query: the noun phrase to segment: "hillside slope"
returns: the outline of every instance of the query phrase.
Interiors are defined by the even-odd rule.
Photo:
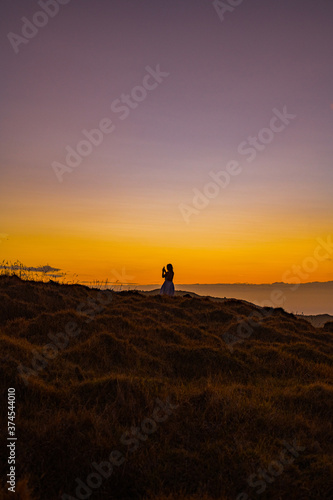
[[[16,277],[2,277],[0,281],[0,297],[1,391],[6,402],[8,386],[16,389],[16,420],[17,442],[16,497],[24,500],[85,498],[98,499],[231,499],[246,500],[250,498],[275,499],[327,499],[332,497],[332,344],[333,334],[279,309],[261,309],[251,304],[233,299],[217,302],[207,298],[146,296],[135,292],[102,292],[79,285],[64,285],[23,281]],[[6,429],[1,434],[1,470],[3,498],[14,498],[5,486],[7,471]],[[6,404],[1,404],[1,421],[6,423]]]

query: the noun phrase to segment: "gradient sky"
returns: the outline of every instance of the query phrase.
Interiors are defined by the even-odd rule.
[[[115,282],[124,272],[130,281],[142,284],[161,282],[161,267],[171,261],[175,269],[175,283],[281,282],[284,273],[313,254],[318,236],[325,239],[332,234],[333,197],[332,140],[333,106],[333,3],[326,0],[245,0],[221,21],[212,1],[196,0],[80,0],[71,0],[26,43],[19,43],[17,55],[7,35],[11,32],[22,36],[23,17],[31,20],[40,7],[36,1],[12,0],[2,7],[1,32],[2,78],[0,260],[19,260],[28,266],[50,265],[70,274],[76,272],[81,280],[108,279]],[[96,128],[103,118],[111,119],[115,129],[70,173],[65,173],[60,183],[52,167],[53,162],[65,163],[66,146],[76,147],[84,137],[81,130]],[[231,160],[238,161],[242,171],[186,223],[179,208],[181,204],[192,206],[195,189],[202,191],[211,180],[209,172],[224,170]],[[153,67],[170,74],[123,120],[110,108],[113,102],[143,82],[148,66]],[[297,116],[260,151],[252,162],[238,152],[239,145],[269,125],[275,109],[282,110]],[[333,281],[333,263],[331,255],[304,281]]]

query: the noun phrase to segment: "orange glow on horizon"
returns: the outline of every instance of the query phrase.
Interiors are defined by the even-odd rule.
[[[12,262],[19,260],[26,266],[42,266],[48,264],[65,272],[70,276],[77,273],[79,281],[104,281],[142,284],[140,285],[162,283],[161,268],[169,262],[173,264],[175,271],[175,284],[180,283],[270,283],[280,281],[286,281],[295,274],[297,267],[301,282],[333,280],[332,262],[329,258],[311,267],[311,260],[318,243],[315,238],[297,240],[276,238],[270,241],[262,241],[254,242],[250,240],[218,246],[186,246],[182,243],[177,245],[144,244],[139,241],[123,242],[90,238],[63,236],[23,235],[16,237],[10,237],[8,241],[2,243],[0,248],[3,258]],[[328,237],[323,233],[322,237],[325,241]],[[321,256],[326,253],[322,249]]]
[[[79,281],[126,281],[143,285],[162,283],[161,268],[169,262],[173,264],[175,271],[175,284],[180,283],[268,283],[284,281],[287,271],[289,277],[294,275],[293,266],[301,266],[304,259],[312,257],[319,237],[326,239],[331,233],[330,205],[313,205],[311,218],[307,212],[299,209],[297,200],[292,198],[288,205],[284,203],[277,204],[269,193],[264,195],[273,199],[271,204],[256,201],[250,205],[245,195],[229,200],[227,205],[222,195],[186,225],[173,198],[168,207],[158,203],[153,211],[149,203],[139,203],[136,197],[124,200],[122,193],[110,197],[106,192],[91,199],[87,196],[74,201],[62,188],[56,196],[46,193],[35,195],[22,193],[19,201],[13,202],[10,191],[4,195],[4,199],[10,208],[3,218],[1,233],[9,236],[0,240],[0,258],[13,262],[18,260],[26,266],[34,267],[48,265],[59,268],[69,276],[78,275]],[[301,282],[333,280],[332,255],[328,255],[328,259],[321,261],[313,271],[301,273]],[[43,211],[40,206],[48,207]]]

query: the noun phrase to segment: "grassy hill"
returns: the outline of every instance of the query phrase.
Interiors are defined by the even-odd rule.
[[[6,398],[8,386],[16,389],[16,433],[17,437],[16,494],[7,492],[6,481],[8,448],[6,423],[1,436],[1,456],[2,498],[38,499],[143,499],[147,500],[196,499],[327,499],[333,496],[332,473],[332,330],[319,328],[280,309],[262,309],[246,302],[232,299],[220,301],[188,296],[164,297],[133,292],[102,292],[79,285],[63,285],[20,280],[16,277],[0,276],[1,422],[7,422]]]

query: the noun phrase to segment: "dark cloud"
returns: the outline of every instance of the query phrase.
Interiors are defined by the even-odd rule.
[[[39,272],[47,274],[53,272],[58,272],[62,270],[60,269],[51,267],[49,265],[37,267],[31,267],[16,265],[10,265],[8,266],[4,265],[0,265],[0,269],[16,270],[34,272]]]

